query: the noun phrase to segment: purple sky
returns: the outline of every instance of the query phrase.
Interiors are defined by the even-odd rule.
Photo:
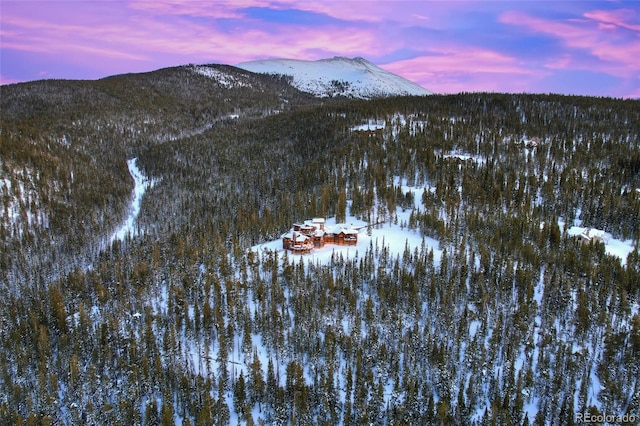
[[[234,1],[127,0],[67,1],[0,0],[0,83],[4,84],[49,78],[94,79],[121,73],[149,71],[164,67],[195,63],[215,63],[234,64],[244,61],[277,57],[313,60],[336,56],[363,57],[390,71],[416,82],[437,93],[481,91],[555,93],[640,98],[640,1],[359,1],[238,0]]]

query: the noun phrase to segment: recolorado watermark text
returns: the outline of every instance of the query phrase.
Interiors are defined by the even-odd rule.
[[[622,415],[601,414],[581,413],[576,413],[576,421],[582,423],[602,423],[625,424],[633,424],[635,425],[638,419],[635,415],[626,414]]]

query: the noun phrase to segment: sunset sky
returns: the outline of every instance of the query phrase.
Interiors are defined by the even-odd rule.
[[[49,78],[94,79],[116,74],[147,71],[191,63],[221,63],[233,65],[245,61],[270,58],[287,58],[313,60],[336,56],[363,57],[387,70],[409,79],[436,93],[479,91],[554,93],[640,98],[640,2],[636,1],[320,1],[267,0],[201,1],[126,0],[61,1],[0,0],[0,83],[5,84]]]

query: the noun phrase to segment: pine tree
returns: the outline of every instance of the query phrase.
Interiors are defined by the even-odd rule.
[[[174,416],[172,407],[169,404],[163,403],[162,409],[162,413],[161,422],[162,426],[170,426],[174,425]]]
[[[236,413],[240,414],[242,419],[244,417],[245,413],[246,393],[244,376],[242,370],[240,375],[236,382],[234,386],[234,405]]]
[[[346,223],[346,215],[347,199],[345,190],[343,189],[338,193],[338,197],[336,209],[336,223]]]
[[[254,348],[253,360],[250,366],[250,377],[249,390],[250,400],[252,404],[263,401],[265,394],[265,383],[263,374],[262,369],[261,362],[256,349]]]

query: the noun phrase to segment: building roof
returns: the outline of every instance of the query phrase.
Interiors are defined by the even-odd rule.
[[[296,233],[295,236],[295,241],[298,242],[304,242],[310,238],[305,235],[300,233]]]
[[[606,237],[605,231],[592,228],[585,228],[579,235],[580,237],[590,241],[595,238],[603,240],[607,238]]]
[[[342,227],[341,232],[344,232],[346,234],[358,234],[358,230],[352,228],[348,229],[343,228]]]
[[[290,232],[283,235],[282,238],[285,239],[289,239],[293,240],[294,238],[294,233],[295,235],[295,239],[297,242],[300,241],[302,242],[310,238],[300,232],[294,231],[294,232]]]

